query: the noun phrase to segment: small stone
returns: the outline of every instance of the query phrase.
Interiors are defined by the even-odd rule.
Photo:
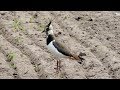
[[[89,19],[88,21],[93,21],[93,19]]]
[[[94,38],[90,36],[89,38],[91,39]]]
[[[78,21],[81,19],[82,19],[82,17],[78,17],[74,19]]]
[[[106,39],[108,40],[112,37],[108,37]]]
[[[37,18],[38,17],[37,12],[35,15],[34,13],[34,18]]]
[[[18,75],[16,74],[18,73],[13,73],[14,76]]]
[[[62,32],[58,32],[58,35],[62,34],[60,33]]]

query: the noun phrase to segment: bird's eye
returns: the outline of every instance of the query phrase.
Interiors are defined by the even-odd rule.
[[[49,30],[48,26],[46,29],[47,33]]]

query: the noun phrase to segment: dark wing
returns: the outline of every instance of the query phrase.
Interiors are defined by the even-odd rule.
[[[53,44],[55,47],[55,49],[56,47],[58,51],[67,56],[72,56],[72,55],[69,51],[69,50],[64,47],[63,46],[63,45],[58,42],[54,41],[56,42],[53,42]]]

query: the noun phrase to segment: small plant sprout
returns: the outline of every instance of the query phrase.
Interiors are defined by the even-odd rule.
[[[45,27],[46,26],[40,23],[38,26],[38,30],[41,31],[43,31]]]
[[[24,30],[24,28],[19,20],[15,18],[13,21],[14,21],[13,24],[14,29],[15,27],[15,30]]]
[[[65,20],[69,17],[66,16],[62,19]]]
[[[33,15],[32,15],[29,21],[31,23],[33,23],[36,18],[38,17],[37,13]]]
[[[8,63],[9,62],[13,60],[15,57],[16,56],[15,53],[8,53],[7,58]]]
[[[3,46],[0,46],[0,51],[2,47]]]
[[[35,16],[34,15],[30,18],[29,23],[35,22],[34,21]]]
[[[34,17],[31,17],[29,21],[29,23],[32,23],[34,19]]]

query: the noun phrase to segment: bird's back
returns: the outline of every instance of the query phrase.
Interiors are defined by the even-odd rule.
[[[60,43],[58,41],[54,41],[53,44],[57,50],[63,54],[63,55],[70,56],[71,58],[72,55],[68,49]]]

